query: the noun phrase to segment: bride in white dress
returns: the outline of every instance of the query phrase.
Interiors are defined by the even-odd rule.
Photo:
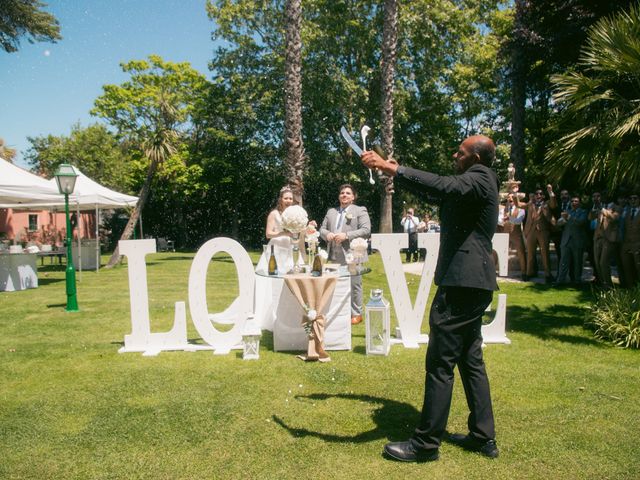
[[[266,224],[265,235],[269,242],[265,247],[255,271],[266,272],[268,268],[268,262],[272,246],[273,246],[279,272],[287,272],[293,268],[292,245],[291,233],[282,228],[282,213],[286,208],[294,203],[293,192],[289,186],[285,186],[280,190],[277,205],[268,215]],[[255,317],[263,329],[273,330],[275,308],[283,286],[283,279],[268,278],[256,274],[255,293]],[[304,238],[302,234],[301,239],[304,252]]]

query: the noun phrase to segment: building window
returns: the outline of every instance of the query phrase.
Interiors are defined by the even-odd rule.
[[[37,231],[38,229],[38,214],[29,214],[28,218],[29,224],[29,228],[28,226],[29,231]]]

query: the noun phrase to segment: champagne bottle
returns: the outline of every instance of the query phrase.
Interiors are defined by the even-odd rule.
[[[374,144],[372,147],[373,150],[381,157],[386,160],[387,159],[387,155],[386,154],[378,144]]]
[[[277,275],[278,273],[278,267],[276,259],[274,252],[274,245],[271,245],[270,252],[270,256],[268,264],[268,275]]]
[[[311,275],[315,277],[322,276],[322,264],[321,260],[320,255],[316,255],[313,262],[311,273]]]

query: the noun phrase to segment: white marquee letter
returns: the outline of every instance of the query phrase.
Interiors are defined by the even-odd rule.
[[[233,239],[221,237],[212,239],[207,242],[200,248],[195,257],[192,264],[189,277],[189,307],[193,323],[203,339],[213,347],[216,354],[225,354],[241,342],[242,332],[247,318],[253,314],[254,290],[254,269],[250,257],[241,245]],[[238,276],[239,296],[225,311],[213,317],[227,320],[225,323],[234,323],[233,327],[228,332],[221,332],[216,329],[211,322],[206,299],[206,283],[207,269],[211,259],[217,252],[225,252],[230,254],[234,262]]]
[[[187,348],[186,314],[184,302],[176,302],[175,309],[174,325],[169,332],[161,333],[151,333],[148,300],[148,291],[145,255],[156,252],[155,238],[145,240],[124,240],[119,242],[119,253],[127,257],[131,312],[132,334],[125,335],[124,346],[118,352],[142,352],[146,355],[155,355],[162,350],[182,350]]]

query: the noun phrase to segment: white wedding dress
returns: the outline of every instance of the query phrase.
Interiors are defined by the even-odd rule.
[[[256,272],[260,272],[264,275],[255,274],[255,319],[262,328],[272,331],[275,320],[275,314],[284,283],[283,278],[269,278],[264,276],[268,269],[268,263],[271,252],[271,246],[273,246],[279,273],[289,272],[293,267],[292,242],[290,236],[279,236],[269,240],[268,244],[263,247],[263,252],[259,260],[256,268]],[[283,231],[282,224],[282,218],[280,212],[276,211],[275,223],[277,231]]]

